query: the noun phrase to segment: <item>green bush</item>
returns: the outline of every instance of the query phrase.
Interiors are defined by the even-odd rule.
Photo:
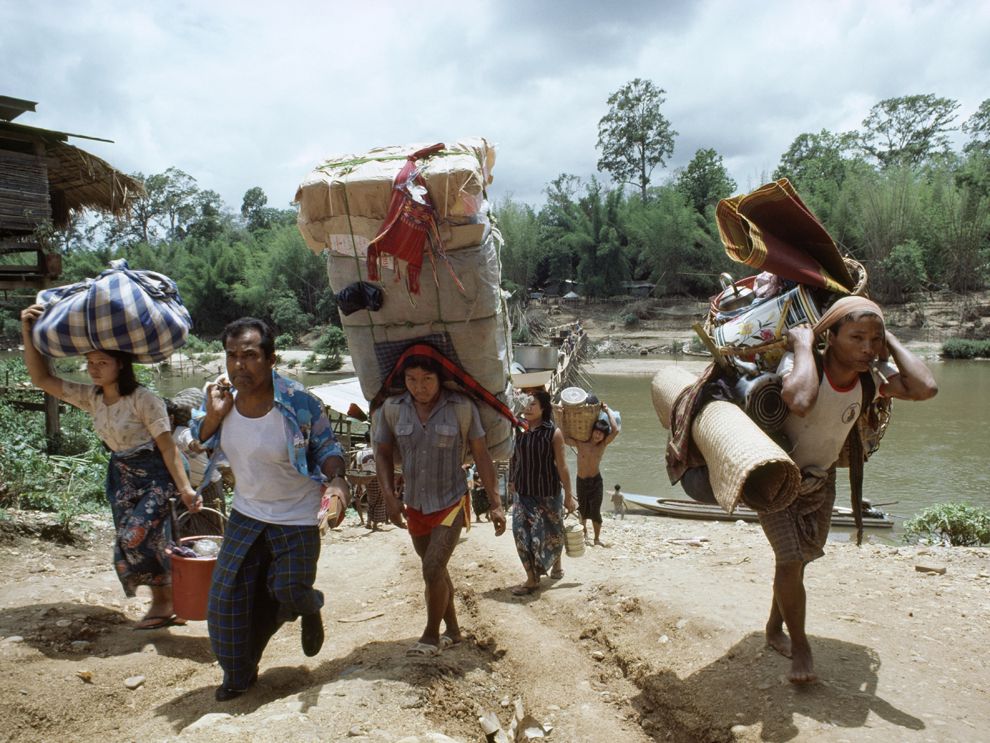
[[[910,537],[916,537],[929,543],[944,544],[955,546],[976,546],[990,543],[990,512],[985,509],[961,503],[945,503],[931,506],[904,523],[905,534]]]
[[[317,371],[334,371],[340,368],[343,362],[343,355],[347,348],[346,338],[342,330],[338,327],[330,325],[322,334],[313,346],[313,352],[304,364],[305,369]]]
[[[946,358],[959,359],[990,358],[990,340],[973,340],[969,339],[953,338],[943,343],[941,351],[942,356]]]
[[[906,242],[896,245],[881,263],[881,274],[887,290],[887,294],[893,301],[903,301],[911,293],[919,290],[927,279],[924,262],[924,252],[920,245],[913,239]]]
[[[289,292],[284,292],[275,296],[270,303],[270,311],[272,320],[282,334],[286,333],[299,335],[305,333],[314,323],[314,318],[302,309],[296,296]]]
[[[211,353],[219,353],[224,351],[221,342],[217,339],[209,341],[205,341],[190,333],[187,337],[183,350],[187,355]]]
[[[297,341],[295,335],[291,333],[282,333],[275,338],[275,345],[276,349],[285,350],[295,345]]]
[[[624,328],[628,329],[638,327],[640,323],[640,319],[637,315],[633,314],[627,314],[623,316],[622,320]]]
[[[48,456],[43,413],[17,409],[7,401],[0,401],[0,506],[56,512],[65,535],[80,513],[101,510],[105,504],[104,486],[108,453],[94,432],[90,416],[70,406],[61,417],[60,455]],[[6,360],[0,364],[0,377],[8,384],[26,381],[29,377],[20,358]]]

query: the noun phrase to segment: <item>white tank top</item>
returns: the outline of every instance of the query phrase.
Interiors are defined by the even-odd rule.
[[[287,525],[316,525],[321,497],[321,484],[300,473],[289,459],[284,420],[279,410],[274,408],[261,418],[247,418],[238,413],[235,406],[224,419],[220,446],[229,461],[235,477],[235,487],[232,508],[249,517],[268,523]]]

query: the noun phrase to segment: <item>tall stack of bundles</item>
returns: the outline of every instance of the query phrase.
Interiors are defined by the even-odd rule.
[[[385,252],[372,259],[378,273],[369,270],[369,246],[385,225],[397,175],[420,145],[379,148],[362,155],[335,156],[315,169],[301,184],[295,198],[299,205],[298,225],[310,249],[327,257],[329,285],[336,294],[359,286],[376,294],[375,300],[340,317],[364,397],[374,399],[402,351],[417,341],[430,343],[460,366],[490,392],[506,403],[510,393],[511,333],[505,301],[501,291],[500,237],[490,224],[486,191],[495,159],[495,148],[482,138],[461,140],[415,162],[434,210],[439,246],[427,241],[418,282],[412,282],[409,263]],[[511,455],[511,424],[490,406],[478,404],[489,450],[496,461]]]

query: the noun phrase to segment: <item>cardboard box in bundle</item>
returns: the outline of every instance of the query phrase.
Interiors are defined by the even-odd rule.
[[[492,316],[501,311],[500,260],[497,241],[490,235],[483,243],[448,254],[448,262],[438,261],[435,282],[428,258],[424,259],[420,291],[414,295],[409,292],[405,277],[405,264],[386,255],[382,263],[380,281],[374,282],[384,293],[383,305],[376,311],[360,310],[340,317],[345,329],[350,326],[423,324],[438,321],[461,321]],[[328,264],[328,275],[331,288],[337,293],[355,281],[368,281],[366,260],[359,256],[347,257],[331,254]],[[454,275],[460,281],[463,291],[454,283]]]
[[[343,215],[303,223],[301,217],[297,223],[308,248],[318,255],[327,250],[340,255],[366,258],[368,245],[377,235],[384,221],[380,219]],[[445,251],[455,251],[482,243],[491,232],[490,223],[486,213],[476,217],[459,220],[445,220],[439,226],[439,233]]]
[[[332,157],[312,171],[298,188],[295,199],[299,206],[298,225],[311,250],[318,253],[353,236],[358,244],[374,237],[387,213],[392,193],[394,179],[406,162],[406,157],[425,146],[419,144],[374,149],[362,155],[348,155]],[[491,182],[495,158],[495,148],[483,138],[470,138],[450,144],[442,151],[420,161],[419,168],[438,216],[445,249],[452,250],[481,243],[488,227],[486,189]]]
[[[435,271],[429,254],[424,255],[417,294],[408,289],[406,263],[384,253],[380,260],[380,278],[373,282],[383,293],[383,305],[376,311],[361,309],[342,317],[342,323],[363,396],[373,400],[401,353],[414,342],[429,342],[504,402],[510,392],[510,333],[507,312],[501,290],[500,237],[489,223],[486,187],[490,184],[496,151],[485,139],[477,138],[458,142],[419,162],[419,168],[439,218],[439,230],[447,260],[435,255]],[[394,179],[410,155],[424,145],[380,148],[362,155],[332,158],[311,172],[295,194],[300,208],[297,225],[311,250],[321,254],[326,250],[329,283],[335,294],[358,281],[368,281],[367,255],[369,242],[379,233],[392,196]],[[512,451],[512,430],[509,422],[488,405],[478,404],[490,451],[495,459],[506,459]]]

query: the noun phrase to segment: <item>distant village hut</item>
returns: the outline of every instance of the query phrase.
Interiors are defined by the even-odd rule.
[[[112,141],[12,123],[22,113],[35,111],[35,102],[0,95],[0,289],[44,288],[61,274],[61,257],[46,243],[45,232],[67,227],[73,214],[87,208],[123,216],[133,200],[144,195],[144,188],[140,182],[118,171],[101,159],[67,143],[69,137],[107,142]]]

